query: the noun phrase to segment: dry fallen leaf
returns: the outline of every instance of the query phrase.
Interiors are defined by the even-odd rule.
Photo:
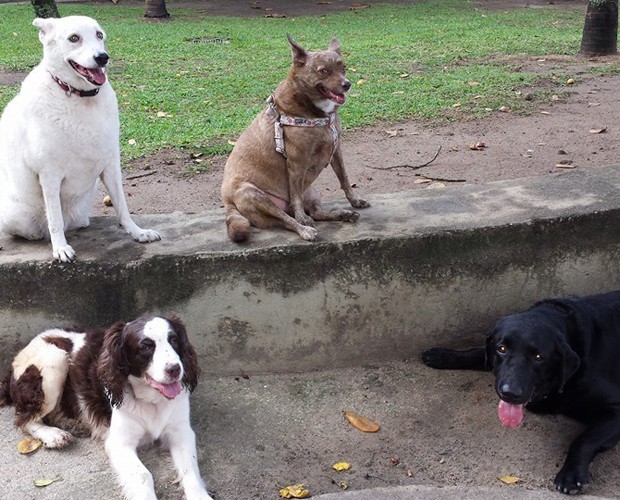
[[[592,134],[598,134],[605,133],[606,131],[606,127],[602,127],[604,128],[594,128],[589,131]]]
[[[350,464],[346,462],[339,462],[334,464],[333,463],[332,467],[334,470],[339,471],[349,470],[350,468]]]
[[[33,481],[34,486],[42,488],[47,486],[57,481],[58,481],[58,477],[53,479],[38,479]]]
[[[361,85],[365,83],[366,81],[366,80],[362,78],[363,79],[359,79],[356,83],[357,85]]]
[[[350,411],[343,411],[344,415],[347,421],[357,429],[363,432],[367,432],[371,433],[376,432],[380,429],[380,425],[377,423],[364,417],[362,417]]]
[[[109,195],[106,195],[103,199],[103,203],[105,206],[112,207],[113,205],[113,204]]]
[[[342,490],[347,490],[349,486],[347,482],[345,481],[340,481],[338,484],[339,488]]]
[[[504,483],[507,484],[514,484],[520,481],[520,478],[519,478],[515,476],[506,475],[502,476],[499,476],[498,479]]]
[[[136,144],[136,140],[134,139],[129,139],[128,142],[129,145],[134,145]]]
[[[306,498],[310,496],[309,490],[305,489],[303,484],[298,484],[289,486],[280,489],[279,492],[280,497],[288,499],[293,498]]]
[[[567,79],[566,83],[570,85],[574,84],[575,82],[576,81],[572,78],[568,78],[570,79]]]
[[[431,179],[423,178],[419,178],[421,179],[416,179],[414,182],[414,184],[427,184],[432,182],[432,180]]]
[[[30,437],[21,440],[17,445],[17,449],[20,454],[28,454],[33,452],[40,448],[42,444],[41,440]]]
[[[398,130],[385,130],[386,134],[390,137],[394,137],[398,136]]]
[[[228,140],[227,143],[232,146],[235,146],[236,142],[231,140]]]
[[[483,142],[476,142],[478,143],[473,143],[469,145],[469,149],[475,151],[480,151],[486,148],[486,144]]]

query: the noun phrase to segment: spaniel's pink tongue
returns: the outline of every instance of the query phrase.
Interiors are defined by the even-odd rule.
[[[173,399],[180,394],[182,390],[182,386],[180,382],[176,382],[169,384],[163,384],[156,381],[149,377],[146,378],[150,386],[157,390],[165,397],[169,399]]]
[[[523,419],[524,415],[524,404],[511,404],[504,401],[500,400],[498,408],[498,415],[501,422],[505,427],[510,428],[515,428],[520,425]]]

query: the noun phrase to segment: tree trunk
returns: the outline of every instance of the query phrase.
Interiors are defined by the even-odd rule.
[[[618,0],[590,0],[588,3],[581,44],[580,54],[588,56],[617,54],[618,7]]]
[[[35,12],[35,16],[39,18],[59,18],[60,16],[56,5],[55,0],[30,0]]]
[[[150,18],[166,18],[170,16],[166,8],[165,0],[145,0],[145,17]]]

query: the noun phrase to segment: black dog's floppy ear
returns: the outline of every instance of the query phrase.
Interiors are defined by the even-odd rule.
[[[487,335],[485,343],[485,356],[484,369],[488,371],[493,370],[493,360],[495,352],[495,338],[496,330],[494,327]]]
[[[306,62],[307,58],[307,54],[306,50],[294,41],[291,36],[287,32],[287,38],[292,48],[293,59],[293,63],[298,66],[303,66]]]
[[[578,369],[580,365],[580,358],[570,346],[563,335],[558,334],[557,338],[558,350],[561,356],[562,368],[562,379],[559,391],[561,393],[565,385]]]

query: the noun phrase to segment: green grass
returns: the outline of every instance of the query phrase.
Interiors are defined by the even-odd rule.
[[[143,8],[130,8],[112,4],[90,5],[60,4],[61,15],[81,14],[95,17],[108,33],[109,77],[118,95],[121,118],[123,155],[126,159],[168,147],[183,147],[212,154],[221,154],[230,151],[229,140],[234,140],[263,106],[264,100],[285,76],[291,60],[285,33],[290,33],[300,43],[311,50],[325,48],[333,35],[339,36],[353,86],[341,116],[346,129],[385,121],[394,122],[410,118],[445,119],[484,114],[503,105],[518,108],[526,105],[514,91],[531,83],[541,75],[518,72],[506,62],[509,55],[575,54],[579,47],[584,14],[573,10],[553,8],[511,10],[507,12],[477,10],[467,1],[435,1],[403,6],[381,6],[329,15],[281,19],[206,17],[205,12],[179,9],[169,2],[172,19],[166,22],[149,22],[143,19]],[[30,5],[0,5],[0,66],[6,69],[28,70],[40,60],[41,50],[35,28],[30,25],[34,14]],[[0,107],[4,106],[19,87],[0,87]],[[227,43],[195,41],[217,36]]]

